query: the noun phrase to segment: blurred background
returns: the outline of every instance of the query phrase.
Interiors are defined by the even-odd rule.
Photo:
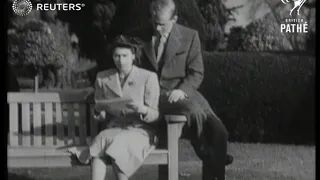
[[[306,0],[300,11],[300,17],[295,14],[290,18],[302,18],[308,22],[308,33],[280,33],[280,24],[285,22],[285,18],[289,18],[289,11],[293,6],[293,2],[284,4],[279,0],[176,0],[179,10],[179,23],[198,30],[201,39],[205,69],[205,78],[200,90],[208,100],[212,107],[225,124],[230,134],[230,141],[245,142],[277,143],[294,144],[314,144],[315,119],[314,115],[315,65],[315,0]],[[106,47],[112,32],[120,28],[120,20],[112,21],[117,18],[126,17],[126,13],[131,13],[130,18],[125,20],[130,22],[143,15],[136,12],[146,12],[145,6],[137,6],[149,0],[32,0],[32,5],[38,2],[47,3],[59,3],[63,2],[82,3],[86,5],[79,11],[38,11],[34,9],[26,16],[19,16],[13,13],[12,6],[13,0],[8,0],[8,63],[12,71],[8,71],[9,76],[15,76],[21,91],[34,91],[35,77],[38,79],[39,91],[71,91],[75,89],[91,89],[97,72],[110,67]],[[116,13],[117,8],[125,9]]]

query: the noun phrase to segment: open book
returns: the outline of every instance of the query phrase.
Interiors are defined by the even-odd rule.
[[[109,113],[115,116],[119,116],[122,112],[124,110],[128,113],[133,112],[133,110],[129,109],[127,105],[128,104],[133,102],[134,101],[130,98],[114,98],[116,99],[104,100],[96,100],[96,107],[97,107],[102,110],[104,110]]]

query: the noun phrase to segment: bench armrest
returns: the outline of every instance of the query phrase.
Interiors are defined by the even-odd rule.
[[[181,135],[182,129],[184,125],[187,120],[186,116],[182,115],[165,115],[165,117],[164,117],[167,123],[167,138],[168,146],[169,150],[171,145],[173,147],[171,148],[176,148],[178,144],[178,141]]]
[[[177,123],[183,123],[187,122],[187,120],[186,116],[182,115],[165,115],[165,120],[168,121],[166,122],[170,124]]]

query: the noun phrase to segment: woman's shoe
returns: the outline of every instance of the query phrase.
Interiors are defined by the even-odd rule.
[[[77,159],[80,163],[84,165],[88,165],[90,162],[91,158],[89,148],[85,147],[72,147],[68,149],[68,153],[69,152],[77,157]]]

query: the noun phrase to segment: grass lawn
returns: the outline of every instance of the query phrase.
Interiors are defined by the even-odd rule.
[[[229,148],[229,152],[234,156],[235,160],[232,165],[227,166],[227,180],[241,179],[246,180],[315,180],[315,147],[284,145],[254,144],[230,143]],[[90,177],[90,171],[89,167],[80,166],[82,167],[68,168],[52,168],[30,169],[8,169],[8,180],[88,180]],[[187,141],[182,140],[181,143],[179,168],[181,173],[180,180],[201,180],[201,163],[195,154],[192,148]],[[130,180],[153,180],[157,179],[157,166],[143,166]],[[108,179],[115,179],[110,167],[108,175]]]

